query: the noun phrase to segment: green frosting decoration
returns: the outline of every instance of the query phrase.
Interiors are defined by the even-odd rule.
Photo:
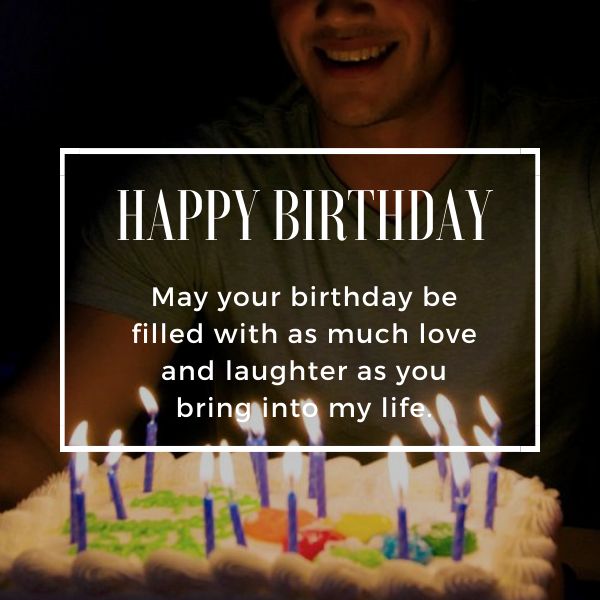
[[[430,546],[434,556],[452,556],[452,551],[454,532],[454,525],[447,522],[437,522],[432,525],[429,531],[421,534],[421,536],[428,545]],[[465,532],[464,545],[464,553],[468,554],[477,550],[477,535],[472,531],[467,529]],[[416,527],[412,530],[416,532]]]
[[[88,548],[101,550],[121,556],[136,555],[142,559],[147,558],[154,551],[163,548],[175,549],[194,556],[205,557],[204,537],[203,500],[201,496],[178,495],[170,491],[157,491],[132,500],[129,504],[130,508],[149,509],[155,508],[170,509],[173,515],[179,515],[187,508],[195,509],[193,516],[165,518],[157,520],[128,518],[124,520],[101,519],[94,513],[87,513]],[[210,488],[214,500],[215,536],[218,541],[234,536],[228,506],[229,496],[224,488]],[[246,495],[236,499],[242,516],[259,511],[260,502],[255,498]],[[68,518],[61,531],[67,536],[71,530]],[[69,553],[74,554],[77,549],[73,546]]]
[[[350,548],[342,546],[334,546],[329,549],[331,555],[337,557],[345,558],[369,568],[375,568],[386,562],[385,556],[378,550],[370,548]]]

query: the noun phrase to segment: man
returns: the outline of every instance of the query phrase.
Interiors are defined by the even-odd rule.
[[[442,346],[284,344],[284,354],[306,365],[312,358],[324,363],[384,365],[392,373],[396,364],[448,365],[448,380],[394,386],[376,381],[291,382],[267,387],[271,400],[310,395],[325,406],[334,400],[367,398],[379,407],[360,425],[347,419],[326,424],[330,443],[385,443],[398,430],[406,442],[426,443],[414,418],[387,420],[381,415],[380,399],[395,392],[431,404],[436,391],[446,391],[456,403],[464,436],[478,419],[477,393],[490,391],[505,422],[504,442],[514,444],[532,443],[534,343],[534,260],[533,160],[519,156],[495,158],[441,155],[165,158],[150,162],[128,178],[121,189],[169,190],[188,189],[260,189],[425,190],[444,198],[449,190],[494,189],[494,195],[485,209],[486,242],[442,238],[419,242],[376,239],[382,209],[388,216],[389,231],[411,210],[409,203],[380,205],[375,194],[365,217],[368,241],[273,242],[273,216],[267,204],[255,206],[253,240],[241,245],[232,225],[222,230],[220,244],[201,243],[201,231],[192,242],[171,244],[159,239],[150,244],[117,242],[118,218],[114,200],[86,235],[87,249],[71,290],[67,332],[68,431],[83,417],[92,421],[94,442],[103,443],[112,429],[130,421],[139,409],[136,387],[155,380],[175,348],[169,344],[132,344],[132,330],[137,322],[163,321],[172,327],[190,327],[196,316],[189,311],[150,306],[152,287],[186,290],[287,289],[292,285],[323,290],[338,287],[422,290],[424,286],[457,293],[456,310],[436,310],[415,306],[406,315],[380,310],[300,310],[266,313],[250,308],[220,312],[213,302],[204,306],[203,317],[212,328],[267,320],[280,331],[293,324],[307,328],[386,326],[394,319],[408,327],[419,321],[449,329],[472,327],[478,334],[477,345]],[[567,493],[571,482],[559,476],[572,472],[580,453],[581,414],[592,395],[592,362],[597,353],[600,301],[598,232],[599,187],[597,129],[582,113],[575,122],[559,107],[514,92],[504,94],[471,81],[456,36],[457,3],[449,0],[273,0],[273,13],[284,52],[310,96],[297,87],[276,106],[246,118],[201,129],[189,142],[197,146],[250,147],[542,147],[543,204],[542,407],[544,454],[506,457],[524,471],[542,475]],[[10,473],[2,482],[2,498],[14,502],[64,461],[58,454],[57,364],[55,346],[15,391],[4,419],[0,451]],[[281,363],[281,345],[216,345],[212,352],[222,362],[230,358],[247,365]],[[226,380],[217,372],[217,394],[237,401],[264,395],[264,385],[247,386]],[[270,441],[287,441],[298,426],[288,421],[270,425]],[[350,200],[340,217],[347,226],[358,222],[357,208]],[[434,223],[444,225],[444,215],[437,211]]]

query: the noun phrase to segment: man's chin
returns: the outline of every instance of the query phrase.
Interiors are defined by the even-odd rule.
[[[320,110],[325,119],[338,126],[351,128],[366,127],[380,122],[386,119],[382,111],[378,111],[371,103],[363,101],[359,102],[348,102],[347,100],[343,102],[329,103],[323,103],[319,105]]]

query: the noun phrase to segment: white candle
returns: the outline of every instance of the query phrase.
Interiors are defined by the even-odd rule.
[[[148,388],[141,386],[139,389],[140,398],[149,417],[149,421],[146,430],[146,446],[155,446],[157,442],[157,431],[156,416],[159,410],[158,405],[153,395]],[[151,492],[153,488],[154,460],[154,452],[148,449],[145,456],[146,460],[145,465],[144,480],[144,484],[143,488],[144,492]]]
[[[266,452],[256,452],[253,461],[255,469],[255,478],[262,507],[268,507],[270,503],[268,477],[268,456]],[[249,429],[254,438],[253,446],[263,446],[267,445],[265,434],[265,425],[260,406],[256,401],[251,404],[251,416],[249,424]]]
[[[421,417],[421,421],[428,434],[434,442],[435,446],[441,446],[441,431],[439,425],[436,420],[426,407],[426,413]],[[443,491],[443,487],[447,474],[447,467],[445,454],[441,452],[437,451],[433,453],[437,462],[438,472],[442,486],[442,493]]]
[[[105,462],[108,467],[107,476],[112,500],[115,507],[116,518],[120,520],[126,519],[126,513],[123,502],[117,473],[119,460],[123,452],[114,450],[106,455]],[[122,434],[121,430],[115,430],[109,440],[109,446],[122,446]]]
[[[500,433],[502,426],[502,422],[498,415],[488,400],[484,395],[480,395],[479,400],[481,410],[486,421],[493,431],[492,436],[494,446],[495,445],[500,445]]]
[[[484,523],[485,527],[492,530],[494,526],[494,515],[497,502],[497,484],[498,472],[497,470],[500,458],[500,452],[484,452],[489,464],[488,481],[486,499],[486,507]],[[484,446],[494,446],[493,442],[483,431],[479,426],[474,426],[474,432],[479,445]]]
[[[442,424],[446,431],[447,431],[453,427],[458,427],[456,413],[451,403],[447,397],[442,394],[438,394],[436,397],[436,408]]]
[[[229,493],[229,511],[235,537],[238,545],[246,546],[246,541],[238,506],[234,499],[235,480],[233,464],[230,453],[226,449],[228,445],[226,441],[222,439],[219,460],[220,476],[223,486],[227,488]]]
[[[409,472],[409,466],[405,452],[401,451],[390,451],[388,455],[388,469],[391,488],[398,508],[398,558],[408,560],[409,558],[409,542],[405,501],[408,490]],[[390,446],[402,446],[402,442],[398,436],[394,436],[390,442]]]
[[[450,457],[452,468],[452,473],[458,492],[455,527],[452,554],[453,561],[458,561],[462,560],[464,549],[466,514],[468,503],[468,486],[470,474],[469,463],[465,452],[451,452]]]
[[[326,518],[326,500],[325,477],[325,453],[321,452],[310,452],[309,457],[309,497],[317,499],[317,513],[319,518]],[[323,445],[324,441],[317,405],[311,400],[302,400],[301,404],[303,421],[309,437],[309,445]]]
[[[75,463],[74,468],[76,484],[74,495],[76,527],[76,535],[77,551],[81,552],[87,549],[87,535],[86,508],[84,486],[85,479],[87,475],[89,467],[88,452],[77,452],[75,456]],[[85,435],[87,428],[82,428],[74,441],[75,445],[87,445],[87,441]]]
[[[213,499],[210,490],[210,485],[214,476],[214,457],[212,452],[205,452],[201,454],[199,474],[201,484],[204,489],[203,509],[204,519],[205,545],[205,553],[207,557],[214,550],[215,544],[214,513],[213,515]]]
[[[289,451],[284,453],[282,464],[284,481],[288,482],[289,489],[288,498],[288,552],[298,552],[298,534],[297,511],[297,501],[295,488],[301,476],[302,468],[302,454],[298,451]],[[291,447],[298,446],[298,441],[291,441],[289,445]]]
[[[77,515],[75,495],[77,484],[75,472],[75,465],[76,453],[72,452],[69,462],[70,503],[70,541],[72,544],[77,542]],[[81,421],[76,427],[69,441],[69,445],[85,445],[87,436],[88,425],[88,421]]]

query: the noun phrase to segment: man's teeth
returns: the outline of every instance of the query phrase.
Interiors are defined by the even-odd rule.
[[[382,46],[374,46],[348,51],[340,51],[324,50],[325,55],[330,59],[340,62],[358,62],[376,58],[386,51],[389,46],[386,45]]]

